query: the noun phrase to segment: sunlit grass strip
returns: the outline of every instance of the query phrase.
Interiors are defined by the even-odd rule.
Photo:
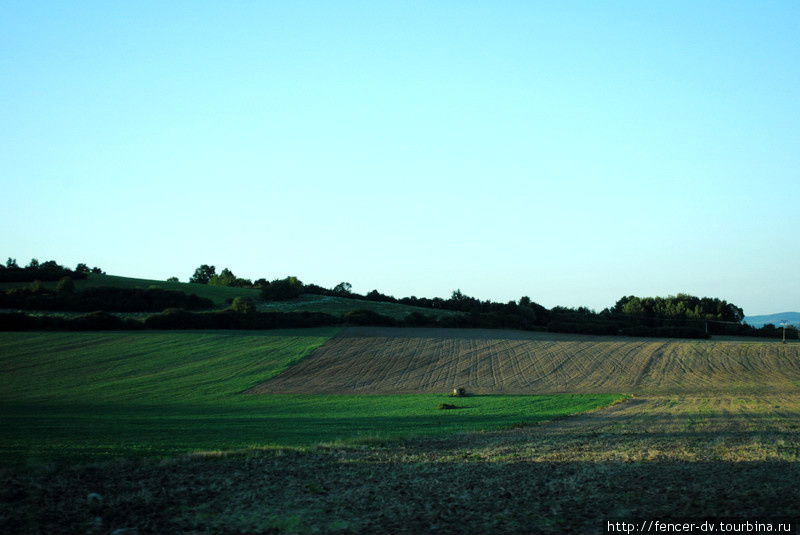
[[[243,396],[223,401],[190,404],[174,402],[157,405],[92,403],[57,405],[11,405],[5,412],[0,433],[0,455],[7,459],[17,458],[48,459],[61,457],[98,458],[114,456],[169,455],[179,453],[265,448],[273,446],[306,447],[321,443],[376,443],[407,437],[507,428],[522,423],[529,425],[595,409],[618,401],[622,396],[606,394],[523,396],[476,396],[463,399],[459,410],[438,411],[438,404],[449,399],[446,395],[417,394],[413,395],[351,396],[347,395],[285,395]]]

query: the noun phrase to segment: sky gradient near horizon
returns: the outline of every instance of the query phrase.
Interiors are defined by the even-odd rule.
[[[201,262],[231,268],[238,276],[276,278],[291,274],[328,287],[348,280],[359,293],[375,288],[394,295],[445,296],[457,288],[481,299],[508,300],[527,295],[541,304],[605,308],[624,295],[666,295],[682,292],[728,299],[752,315],[800,309],[800,60],[800,3],[794,2],[192,2],[6,2],[0,5],[0,187],[2,197],[0,253],[26,263],[31,257],[102,266],[108,273],[147,278],[188,277]]]

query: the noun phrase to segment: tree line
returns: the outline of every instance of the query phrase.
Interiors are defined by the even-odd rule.
[[[306,294],[340,297],[358,300],[393,303],[423,308],[461,312],[469,318],[456,321],[471,326],[495,327],[602,335],[620,334],[624,335],[693,338],[705,338],[713,334],[767,337],[776,337],[777,329],[772,325],[756,328],[743,323],[744,315],[743,309],[723,299],[708,297],[698,297],[683,293],[665,297],[623,296],[614,305],[597,312],[585,307],[570,308],[558,306],[548,309],[524,296],[515,301],[499,302],[474,298],[457,289],[447,298],[406,297],[398,298],[382,293],[376,289],[362,295],[352,291],[352,284],[344,281],[329,289],[316,284],[305,284],[294,276],[267,281],[264,277],[253,282],[235,277],[228,268],[223,269],[224,277],[216,275],[215,267],[204,264],[196,269],[190,281],[194,282],[255,288],[260,290],[262,299],[269,301],[287,300]],[[418,324],[430,325],[441,320],[416,318]]]
[[[558,306],[548,309],[525,296],[506,302],[476,299],[457,289],[447,298],[404,297],[398,298],[373,290],[363,295],[353,292],[351,283],[342,282],[330,288],[304,283],[294,275],[269,281],[262,277],[254,281],[238,277],[226,267],[218,274],[214,265],[203,264],[196,269],[190,278],[191,283],[258,289],[262,300],[269,301],[289,300],[305,294],[339,297],[355,300],[393,303],[434,310],[448,310],[462,313],[438,317],[416,311],[399,320],[364,309],[352,311],[340,318],[287,316],[281,321],[273,313],[260,313],[253,299],[237,298],[227,310],[199,315],[188,311],[213,308],[212,301],[185,292],[152,287],[147,289],[126,289],[114,287],[89,288],[77,292],[72,279],[85,278],[88,273],[103,273],[98,267],[90,269],[82,262],[72,271],[51,260],[40,264],[35,258],[26,267],[20,267],[10,257],[5,266],[0,266],[0,281],[31,282],[30,286],[13,288],[0,293],[0,308],[67,311],[161,312],[168,308],[170,313],[153,319],[141,327],[170,328],[268,328],[272,325],[307,326],[309,321],[315,324],[336,324],[422,326],[503,328],[589,334],[697,338],[705,338],[712,334],[777,337],[783,332],[772,324],[757,329],[742,322],[744,314],[741,308],[722,299],[679,294],[666,297],[623,296],[611,307],[598,312],[585,307],[570,308]],[[44,289],[40,283],[45,280],[60,280],[55,290]],[[787,337],[797,338],[796,329],[788,328]]]
[[[55,260],[49,260],[41,263],[36,259],[31,259],[29,263],[23,267],[19,266],[16,259],[9,257],[5,265],[0,264],[0,282],[32,282],[37,280],[42,281],[56,281],[66,276],[76,280],[81,279],[85,279],[89,273],[103,274],[104,272],[98,267],[89,268],[87,264],[83,263],[78,263],[75,269],[70,269],[60,265]]]
[[[25,330],[80,330],[197,329],[266,329],[345,325],[412,327],[483,328],[521,328],[512,317],[490,314],[476,316],[471,314],[436,317],[417,312],[410,313],[400,320],[368,310],[354,310],[340,316],[317,312],[262,312],[257,310],[252,301],[246,298],[237,297],[229,308],[222,310],[194,312],[181,308],[170,308],[142,319],[127,318],[101,311],[70,318],[55,316],[30,315],[20,312],[0,313],[0,330],[20,331]],[[628,327],[612,332],[591,328],[574,328],[575,323],[559,324],[551,323],[546,327],[534,326],[527,330],[546,330],[552,332],[576,332],[584,334],[612,334],[617,336],[675,338],[707,338],[708,333],[684,327]],[[756,330],[750,335],[774,338],[780,336],[780,331],[772,326]],[[797,339],[798,331],[794,328],[787,328],[787,339]]]
[[[10,288],[0,293],[0,308],[49,311],[71,311],[144,312],[160,312],[167,308],[176,307],[192,310],[210,309],[214,306],[211,300],[182,292],[154,287],[148,288],[92,287],[77,291],[71,278],[67,276],[60,279],[55,289],[46,289],[38,280],[25,287]]]

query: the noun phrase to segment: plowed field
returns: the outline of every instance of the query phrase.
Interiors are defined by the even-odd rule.
[[[568,392],[616,393],[793,392],[800,390],[800,343],[782,344],[776,341],[641,339],[493,330],[372,328],[349,328],[318,349],[310,356],[280,375],[252,389],[250,393],[421,393],[446,392],[459,385],[473,393],[534,394]]]

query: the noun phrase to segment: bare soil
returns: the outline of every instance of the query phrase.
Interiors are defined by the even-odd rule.
[[[468,393],[485,394],[605,393],[771,393],[800,391],[800,344],[769,341],[732,339],[712,340],[687,340],[608,337],[477,329],[447,329],[358,327],[346,329],[308,357],[282,374],[252,389],[250,393],[280,393],[373,394],[449,392],[455,387],[465,387]]]

